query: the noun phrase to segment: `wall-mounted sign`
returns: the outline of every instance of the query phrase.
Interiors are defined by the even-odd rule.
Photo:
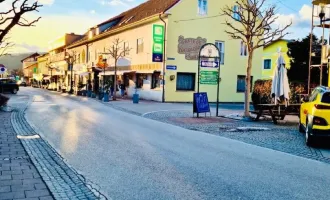
[[[175,58],[168,57],[167,60],[175,60]]]
[[[178,53],[181,54],[185,54],[185,58],[188,60],[198,60],[199,55],[199,51],[202,46],[207,43],[207,39],[205,38],[197,37],[196,39],[194,38],[184,38],[184,36],[179,36],[178,41]]]
[[[167,65],[166,68],[168,70],[177,70],[177,66],[173,65]]]
[[[161,25],[154,24],[153,27],[153,39],[152,56],[152,61],[155,62],[163,62],[163,58],[164,40],[164,27],[165,26]]]

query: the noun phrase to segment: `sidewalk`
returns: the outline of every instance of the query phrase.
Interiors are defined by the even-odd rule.
[[[44,183],[35,167],[32,163],[21,143],[17,138],[14,130],[10,120],[11,118],[11,112],[0,112],[0,200],[15,199],[36,199],[43,200],[54,199]]]

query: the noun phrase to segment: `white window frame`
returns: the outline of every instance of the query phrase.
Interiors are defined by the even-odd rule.
[[[218,41],[215,41],[215,45],[218,47],[220,55],[220,64],[224,65],[222,64],[224,64],[225,50],[225,42],[220,40],[216,40]],[[221,44],[222,48],[220,48],[219,44]]]
[[[197,9],[198,9],[197,11],[198,15],[202,16],[206,16],[208,13],[208,0],[197,0]]]
[[[248,51],[247,46],[244,42],[244,41],[241,40],[240,45],[240,56],[245,56],[243,57],[248,56]]]

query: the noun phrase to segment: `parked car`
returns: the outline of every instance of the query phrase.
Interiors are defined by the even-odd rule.
[[[19,84],[21,86],[27,87],[27,83],[23,81],[18,81],[17,84]]]
[[[18,94],[17,93],[19,90],[19,86],[16,81],[11,79],[5,78],[1,78],[0,81],[0,93],[10,92],[14,94]]]
[[[300,132],[305,133],[305,141],[308,146],[312,146],[314,144],[316,137],[330,137],[330,88],[321,86],[314,89],[310,96],[304,97],[303,102],[300,109],[299,130]]]

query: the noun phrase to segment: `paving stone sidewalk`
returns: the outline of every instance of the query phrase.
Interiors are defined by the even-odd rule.
[[[20,140],[16,138],[16,134],[11,123],[11,112],[0,112],[0,200],[15,199],[30,199],[43,200],[54,199],[42,178],[31,161]]]

